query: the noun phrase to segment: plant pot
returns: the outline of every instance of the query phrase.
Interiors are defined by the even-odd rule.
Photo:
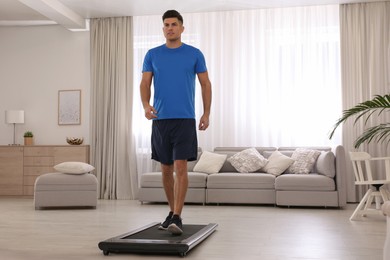
[[[34,141],[33,143],[33,137],[24,137],[24,145],[28,146],[29,145],[33,145]]]

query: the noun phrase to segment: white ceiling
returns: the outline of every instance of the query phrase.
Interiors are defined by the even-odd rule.
[[[374,2],[379,0],[272,0],[274,1],[266,0],[0,0],[0,26],[13,26],[17,25],[21,26],[51,24],[60,24],[70,29],[81,29],[85,27],[85,19],[89,18],[106,17],[130,16],[149,15],[160,15],[168,9],[175,9],[182,13],[220,11],[252,9],[314,5],[368,2]]]

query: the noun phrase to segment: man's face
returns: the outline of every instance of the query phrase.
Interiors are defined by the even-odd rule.
[[[184,30],[184,28],[181,22],[176,18],[167,18],[163,20],[164,25],[163,30],[165,38],[170,41],[174,41],[180,39],[181,35]]]

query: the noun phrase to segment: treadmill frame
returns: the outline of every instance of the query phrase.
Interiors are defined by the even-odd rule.
[[[160,222],[155,222],[140,228],[118,236],[102,241],[97,246],[102,250],[104,255],[108,255],[110,252],[117,253],[135,253],[158,254],[177,254],[184,256],[193,248],[204,240],[213,233],[218,225],[215,223],[211,223],[205,226],[200,230],[189,237],[180,241],[174,240],[134,239],[126,238],[147,229],[160,225]]]

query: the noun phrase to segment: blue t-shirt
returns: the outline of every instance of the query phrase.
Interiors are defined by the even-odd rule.
[[[195,118],[195,84],[196,74],[207,71],[205,60],[203,55],[199,49],[183,43],[180,47],[172,49],[168,48],[165,44],[149,50],[146,55],[144,60],[142,72],[153,72],[154,100],[153,106],[157,112],[157,119]]]

